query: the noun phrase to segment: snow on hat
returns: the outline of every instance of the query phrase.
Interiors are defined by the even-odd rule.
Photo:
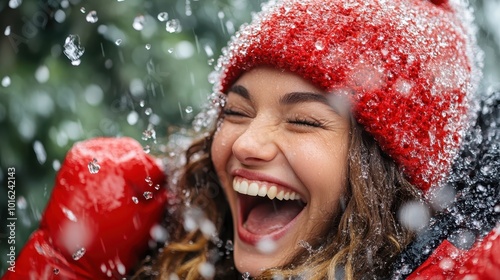
[[[478,51],[475,44],[472,13],[464,4],[437,0],[433,2],[421,0],[279,0],[266,3],[261,12],[254,15],[252,22],[244,26],[233,36],[218,62],[212,78],[215,92],[226,92],[230,86],[243,72],[260,65],[266,65],[296,73],[328,92],[347,95],[351,101],[354,117],[376,140],[384,152],[394,160],[414,185],[425,191],[442,180],[449,170],[453,158],[461,142],[462,133],[466,126],[471,98],[480,77],[480,68],[474,53]]]

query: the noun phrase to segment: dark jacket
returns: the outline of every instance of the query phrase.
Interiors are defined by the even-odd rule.
[[[450,204],[436,213],[431,220],[428,227],[418,233],[417,239],[400,255],[398,261],[394,263],[392,279],[500,279],[500,211],[500,90],[490,90],[481,100],[475,124],[468,129],[460,152],[454,163],[452,171],[443,189],[456,194]],[[430,200],[434,199],[431,193]]]

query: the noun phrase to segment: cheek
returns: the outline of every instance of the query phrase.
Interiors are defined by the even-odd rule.
[[[308,171],[307,174],[315,174],[324,178],[324,176],[331,177],[345,177],[347,169],[347,159],[348,151],[347,144],[341,143],[337,144],[325,143],[322,141],[317,141],[314,143],[311,141],[297,145],[295,145],[293,151],[289,157],[293,158],[294,164],[299,169]]]
[[[348,158],[348,139],[341,138],[336,141],[309,141],[308,144],[295,145],[297,148],[291,153],[293,160],[290,161],[296,174],[309,190],[312,196],[316,197],[320,201],[329,205],[333,203],[337,204],[340,196],[344,193],[347,186],[348,179],[348,170],[347,166]]]
[[[211,155],[212,161],[217,172],[219,176],[221,176],[229,159],[232,152],[232,145],[234,134],[230,133],[229,128],[222,123],[218,130],[214,135],[214,136],[211,148]]]

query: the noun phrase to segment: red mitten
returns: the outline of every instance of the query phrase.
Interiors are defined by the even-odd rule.
[[[466,261],[457,270],[457,275],[454,279],[470,279],[493,280],[500,278],[500,226],[496,226],[483,240],[479,242],[468,252]]]
[[[164,188],[165,176],[160,167],[151,156],[147,155],[139,143],[129,138],[98,138],[76,144],[69,152],[57,176],[55,186],[42,218],[39,229],[34,232],[16,259],[15,272],[8,271],[2,279],[105,279],[110,277],[120,279],[134,267],[147,249],[151,228],[161,220],[168,194]]]
[[[434,251],[428,259],[422,264],[411,274],[405,279],[410,280],[441,280],[452,279],[455,274],[456,266],[461,263],[466,252],[456,247],[447,240],[444,240]]]
[[[471,249],[467,250],[462,250],[455,247],[447,240],[443,241],[430,257],[407,278],[407,280],[434,280],[463,279],[494,280],[499,279],[500,271],[500,227],[496,226],[484,239],[477,241]]]

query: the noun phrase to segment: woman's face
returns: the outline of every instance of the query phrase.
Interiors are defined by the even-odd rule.
[[[347,160],[350,123],[346,106],[329,102],[325,94],[315,86],[295,74],[265,67],[260,67],[247,72],[237,80],[227,94],[227,100],[223,112],[223,122],[213,141],[212,150],[212,159],[232,212],[235,236],[234,245],[234,258],[237,269],[241,272],[248,272],[255,277],[265,269],[286,264],[286,258],[298,250],[301,243],[311,241],[327,228],[339,210],[339,200],[346,188],[347,176]]]

